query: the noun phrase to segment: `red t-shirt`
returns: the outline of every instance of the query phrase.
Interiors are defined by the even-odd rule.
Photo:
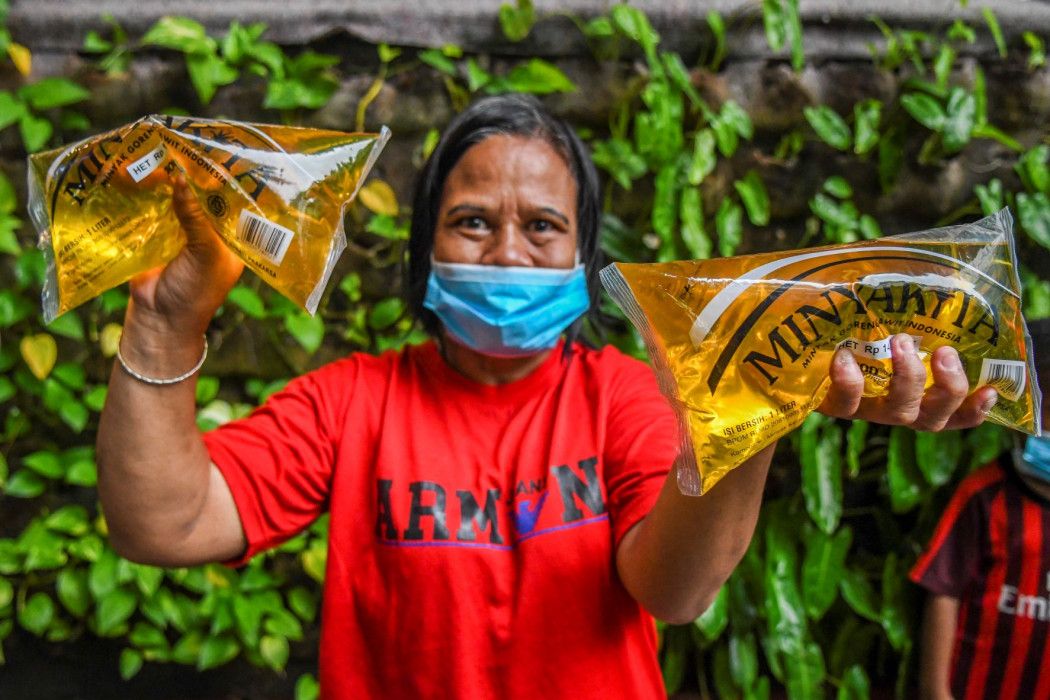
[[[248,541],[245,559],[301,531],[327,507],[331,514],[320,651],[320,681],[324,698],[663,698],[653,620],[627,592],[616,575],[614,552],[622,536],[650,510],[678,449],[676,421],[649,367],[611,348],[595,351],[576,346],[564,361],[560,345],[539,368],[522,380],[498,387],[477,384],[448,367],[432,343],[378,356],[354,355],[299,378],[246,418],[204,435],[210,454],[230,485]]]
[[[911,579],[933,593],[959,599],[960,607],[951,665],[950,686],[957,700],[1050,698],[1050,582],[1050,505],[1029,490],[1016,475],[994,462],[968,476],[962,481],[941,519],[929,545],[910,573]]]

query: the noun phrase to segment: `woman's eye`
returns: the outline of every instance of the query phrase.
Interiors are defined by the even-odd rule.
[[[533,223],[533,230],[540,232],[546,232],[554,230],[554,227],[551,222],[544,220],[538,220]]]
[[[470,229],[481,229],[486,227],[485,221],[479,217],[469,217],[462,219],[459,223],[459,227]]]

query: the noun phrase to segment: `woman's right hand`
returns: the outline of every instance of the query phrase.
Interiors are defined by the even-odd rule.
[[[243,271],[243,263],[224,243],[188,186],[183,175],[179,174],[173,178],[173,209],[186,235],[186,246],[167,265],[144,272],[131,280],[131,302],[128,318],[157,332],[192,338],[197,341]]]

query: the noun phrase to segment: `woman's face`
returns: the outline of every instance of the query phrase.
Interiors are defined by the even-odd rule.
[[[577,247],[577,187],[569,167],[559,153],[543,139],[495,134],[467,150],[448,175],[441,198],[436,227],[433,253],[435,261],[506,266],[569,268],[574,267]]]

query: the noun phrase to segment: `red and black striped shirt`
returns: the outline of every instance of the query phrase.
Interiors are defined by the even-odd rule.
[[[956,700],[995,698],[1050,698],[1050,644],[1046,644],[1050,626],[1050,505],[1026,487],[1013,471],[993,463],[966,477],[952,498],[927,549],[910,572],[910,579],[933,593],[957,598],[961,603],[952,659],[950,686]]]

